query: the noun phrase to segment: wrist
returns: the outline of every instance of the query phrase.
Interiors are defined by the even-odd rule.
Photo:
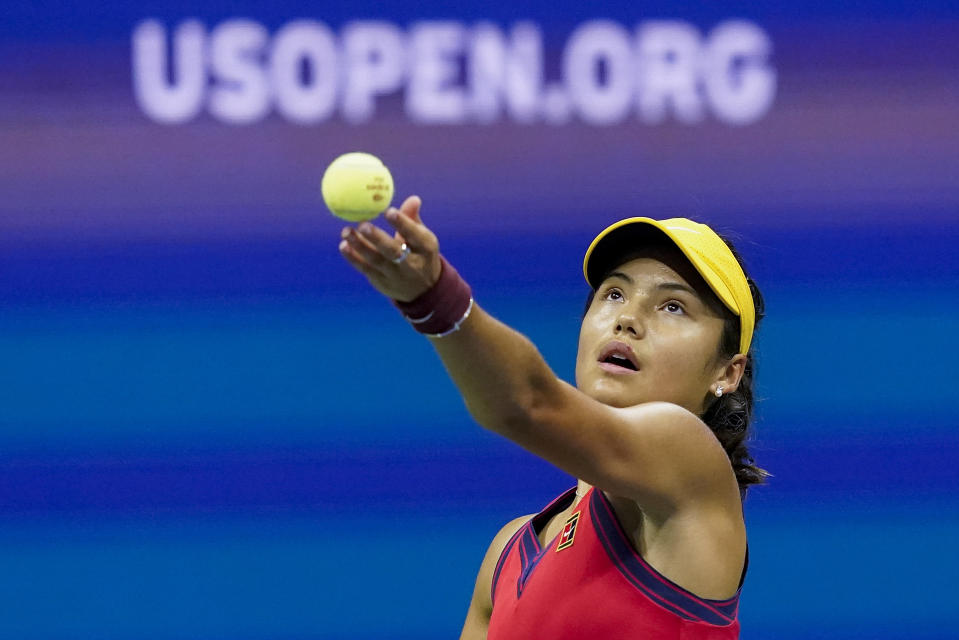
[[[441,337],[457,331],[472,311],[473,301],[471,289],[455,269],[444,257],[440,256],[441,270],[439,279],[431,288],[415,299],[407,302],[393,300],[394,304],[417,331],[432,337]]]

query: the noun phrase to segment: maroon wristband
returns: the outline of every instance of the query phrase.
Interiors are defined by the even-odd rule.
[[[440,255],[441,265],[441,273],[438,281],[428,290],[414,300],[407,302],[393,300],[394,304],[418,332],[434,337],[440,337],[456,331],[472,311],[473,301],[470,287],[444,257]]]

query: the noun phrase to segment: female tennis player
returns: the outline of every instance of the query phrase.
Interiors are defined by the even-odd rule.
[[[367,223],[343,229],[339,248],[345,259],[397,305],[412,326],[428,336],[476,421],[578,478],[578,483],[537,514],[513,519],[496,535],[482,561],[461,639],[642,639],[724,640],[738,637],[737,603],[749,560],[742,504],[748,486],[762,482],[765,472],[754,465],[745,445],[752,405],[751,337],[763,313],[762,296],[743,271],[735,252],[707,226],[682,218],[659,221],[646,218],[625,219],[602,231],[587,250],[583,270],[591,290],[579,336],[575,388],[556,377],[529,339],[494,319],[475,303],[469,286],[440,254],[437,238],[420,219],[420,199],[414,196],[385,214],[394,235]]]

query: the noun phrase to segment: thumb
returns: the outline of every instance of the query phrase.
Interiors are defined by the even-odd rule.
[[[413,195],[406,198],[400,207],[401,213],[414,221],[418,223],[423,223],[420,216],[421,200],[418,196]]]

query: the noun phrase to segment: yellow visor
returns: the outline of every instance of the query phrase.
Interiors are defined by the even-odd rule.
[[[605,275],[599,271],[609,262],[597,256],[611,257],[607,253],[614,249],[620,250],[621,244],[612,241],[614,237],[621,240],[627,229],[637,230],[636,225],[651,226],[663,232],[685,255],[726,307],[739,317],[741,326],[740,353],[747,354],[750,346],[755,324],[755,310],[752,295],[743,269],[725,242],[709,226],[684,218],[657,220],[646,217],[633,217],[616,222],[599,233],[587,249],[583,265],[584,276],[591,287],[595,289],[602,283],[598,280]]]

